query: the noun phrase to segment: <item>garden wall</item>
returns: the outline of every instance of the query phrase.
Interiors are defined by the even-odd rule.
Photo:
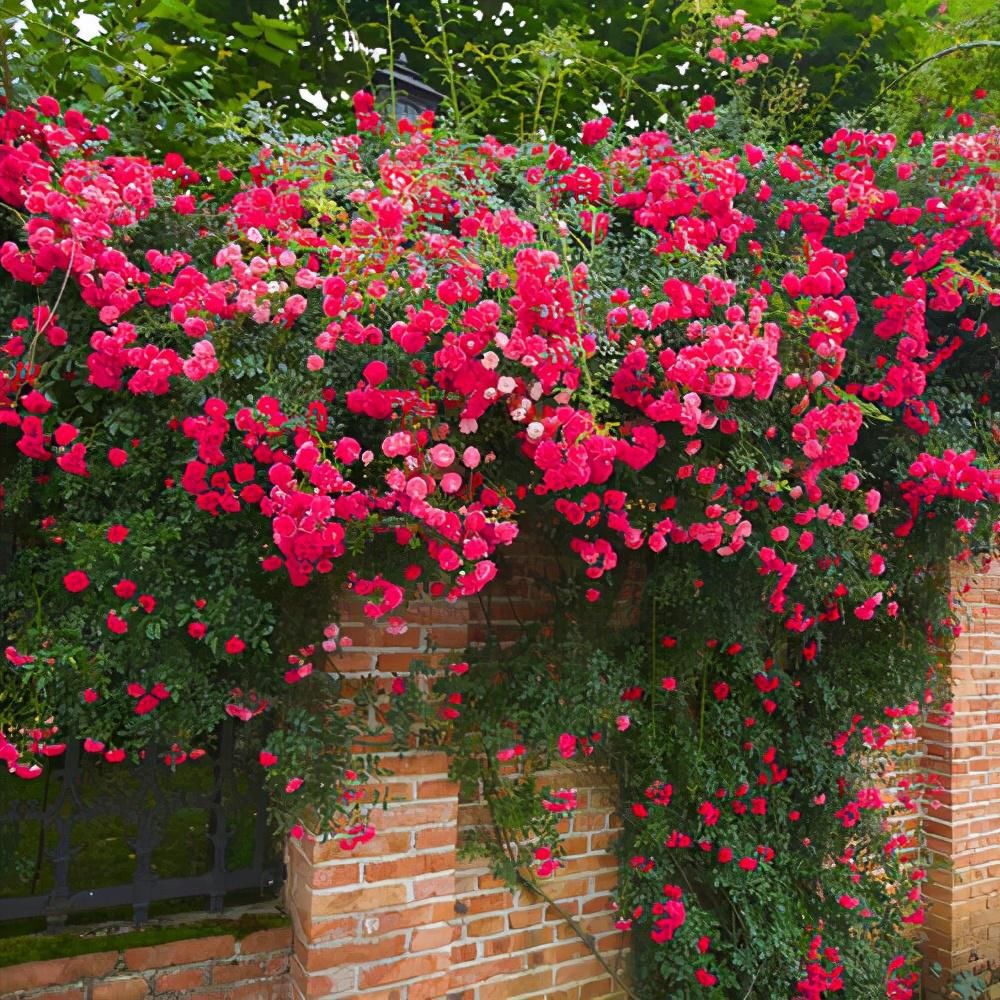
[[[616,881],[616,859],[607,848],[615,834],[605,788],[584,788],[576,775],[580,807],[568,829],[566,869],[545,883],[544,891],[553,904],[527,890],[512,892],[482,865],[457,859],[456,848],[461,826],[479,823],[478,806],[459,803],[458,787],[447,779],[447,759],[444,753],[416,753],[389,761],[397,794],[408,788],[407,801],[376,817],[379,836],[349,853],[332,844],[297,842],[290,846],[288,897],[295,930],[292,970],[293,998],[337,997],[373,1000],[506,1000],[513,998],[577,1000],[620,996],[604,963],[619,971],[624,964],[626,940],[615,928],[609,897]]]
[[[370,1000],[585,1000],[623,996],[608,969],[623,973],[627,958],[627,937],[615,929],[610,895],[616,883],[617,859],[611,850],[618,827],[606,778],[587,770],[544,775],[547,785],[577,787],[579,807],[565,826],[566,867],[542,886],[549,901],[524,888],[513,892],[493,877],[485,864],[457,857],[463,833],[488,821],[481,803],[460,801],[458,785],[448,780],[448,758],[445,752],[414,752],[382,759],[394,776],[385,784],[396,805],[371,817],[379,835],[349,853],[334,844],[290,843],[287,897],[296,935],[291,973],[294,998],[331,997]],[[449,606],[434,602],[409,608],[410,630],[385,647],[385,633],[368,628],[360,618],[343,623],[355,646],[336,657],[336,668],[346,673],[373,673],[389,684],[393,673],[406,673],[417,655],[441,668],[482,637],[487,616],[495,634],[513,636],[525,621],[540,620],[542,596],[530,574],[545,573],[545,564],[517,563],[522,575],[507,595]]]
[[[288,926],[259,930],[241,938],[231,934],[176,940],[161,944],[102,951],[0,968],[0,1000],[140,1000],[147,997],[174,1000],[286,1000],[291,994],[288,972],[292,932]]]
[[[547,899],[525,888],[514,891],[492,877],[486,865],[457,856],[462,834],[488,820],[481,803],[461,801],[457,785],[449,780],[446,752],[416,751],[384,759],[393,776],[385,784],[396,805],[373,816],[379,835],[350,853],[331,843],[289,842],[286,900],[293,928],[259,931],[242,939],[221,935],[0,968],[0,1000],[127,1000],[143,997],[267,1000],[326,997],[341,1000],[581,1000],[624,996],[614,977],[626,972],[628,937],[615,930],[611,898],[618,868],[612,845],[619,829],[611,790],[600,775],[583,769],[545,776],[548,784],[576,786],[580,807],[566,826],[566,868],[542,885]],[[955,996],[945,985],[957,974],[978,975],[992,1000],[1000,996],[1000,565],[973,579],[965,599],[968,617],[953,658],[954,723],[924,730],[925,769],[940,780],[939,805],[922,816],[928,849],[941,864],[929,870],[925,989],[928,1000]],[[347,674],[373,673],[387,683],[419,657],[442,666],[482,636],[487,616],[495,632],[513,634],[541,608],[534,583],[527,579],[534,566],[519,582],[519,596],[451,606],[430,603],[410,608],[411,630],[385,647],[384,634],[358,620],[344,624],[356,645],[337,657],[337,667]]]

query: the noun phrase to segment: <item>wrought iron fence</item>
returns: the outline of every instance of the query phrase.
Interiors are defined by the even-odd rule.
[[[212,912],[220,912],[227,894],[250,889],[266,895],[281,887],[284,871],[267,826],[265,791],[259,769],[236,736],[235,724],[228,720],[220,729],[216,751],[173,770],[163,763],[162,755],[148,752],[139,763],[110,765],[71,742],[63,756],[49,762],[45,776],[28,783],[0,777],[0,921],[44,917],[49,928],[58,929],[74,914],[128,907],[137,925],[149,919],[151,906],[162,901],[189,899]]]

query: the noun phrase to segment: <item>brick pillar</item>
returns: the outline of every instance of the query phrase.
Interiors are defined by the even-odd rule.
[[[990,570],[972,577],[966,570],[957,570],[952,585],[959,590],[966,581],[972,585],[964,597],[963,633],[956,641],[951,670],[954,717],[950,727],[928,726],[925,731],[926,770],[940,779],[940,792],[929,796],[941,805],[924,809],[923,826],[928,848],[934,860],[949,867],[932,866],[925,894],[928,900],[925,989],[929,1000],[948,996],[947,982],[956,974],[969,969],[987,982],[1000,981],[1000,563],[995,563]],[[939,977],[930,972],[932,964],[939,963],[943,971]]]
[[[386,754],[380,761],[393,775],[379,786],[391,803],[389,810],[375,809],[370,818],[378,832],[373,841],[347,852],[334,843],[290,842],[286,896],[294,927],[293,997],[429,1000],[445,996],[453,928],[446,923],[455,917],[455,865],[458,807],[458,786],[448,780],[448,756],[439,752],[410,752],[404,755]],[[346,604],[342,626],[353,645],[332,657],[330,667],[346,675],[345,698],[357,689],[352,679],[373,678],[385,690],[395,675],[406,675],[415,659],[442,670],[468,646],[468,604],[414,601],[406,608],[407,632],[393,637],[364,617],[361,601]]]
[[[372,816],[379,833],[372,841],[349,852],[334,843],[291,842],[286,897],[293,921],[294,951],[291,969],[294,1000],[305,998],[439,1000],[447,994],[452,939],[456,931],[449,923],[455,916],[455,870],[458,805],[458,786],[447,780],[447,756],[442,753],[413,753],[382,758],[394,774],[387,784],[392,798],[406,800]]]

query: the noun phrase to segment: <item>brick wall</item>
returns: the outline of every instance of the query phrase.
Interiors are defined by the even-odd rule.
[[[294,842],[290,845],[288,897],[295,933],[292,979],[294,998],[333,997],[349,1000],[511,1000],[523,997],[550,1000],[579,1000],[621,996],[604,966],[553,905],[526,889],[513,892],[492,877],[485,864],[459,860],[456,851],[461,828],[481,822],[477,803],[459,803],[458,786],[447,780],[447,757],[444,753],[417,752],[384,759],[395,775],[389,784],[401,802],[375,817],[379,835],[350,853],[331,843]],[[616,882],[616,859],[608,850],[615,834],[608,791],[601,786],[583,787],[575,774],[579,809],[567,826],[567,865],[559,876],[544,882],[544,891],[579,927],[612,968],[621,969],[625,956],[623,935],[614,929],[609,895]]]
[[[926,893],[930,906],[926,922],[927,940],[924,951],[928,964],[941,963],[943,976],[925,975],[925,986],[930,999],[949,996],[944,984],[955,974],[967,969],[996,984],[987,996],[1000,998],[1000,562],[975,577],[967,573],[956,575],[952,587],[971,586],[963,598],[965,605],[964,631],[956,642],[951,668],[954,717],[950,727],[926,727],[926,770],[940,779],[939,807],[928,809],[922,820],[928,848],[937,864],[931,868]]]
[[[615,929],[610,895],[617,883],[617,858],[609,851],[619,830],[609,790],[595,775],[580,771],[539,776],[552,787],[577,787],[579,806],[564,828],[565,867],[554,877],[539,884],[547,899],[526,890],[513,891],[492,877],[487,865],[470,861],[460,865],[456,875],[456,895],[461,916],[455,920],[448,993],[466,1000],[504,1000],[515,997],[534,997],[540,1000],[578,1000],[622,996],[605,965],[624,978],[628,955],[627,937]],[[460,832],[483,821],[478,803],[464,803],[459,806]],[[601,955],[600,960],[567,919],[567,915]]]
[[[168,1000],[286,1000],[290,997],[289,968],[292,929],[285,927],[257,931],[237,940],[232,934],[181,940],[158,945],[106,951],[0,968],[0,1000],[140,1000],[147,997]]]
[[[582,770],[543,776],[547,784],[577,787],[579,808],[565,826],[566,867],[542,886],[548,900],[523,887],[515,891],[493,878],[484,862],[459,858],[462,833],[485,822],[482,803],[461,801],[458,787],[448,779],[448,754],[419,750],[383,758],[392,775],[385,784],[394,806],[374,815],[378,836],[349,853],[332,843],[289,842],[286,899],[293,931],[264,931],[240,941],[225,936],[0,968],[0,1000],[130,1000],[134,997],[201,998],[383,1000],[581,1000],[623,996],[609,970],[624,976],[629,941],[615,929],[610,904],[618,869],[612,847],[618,830],[611,791],[597,775]],[[1000,566],[974,579],[965,599],[969,617],[952,659],[954,724],[925,728],[922,769],[938,779],[941,789],[928,799],[941,803],[921,817],[929,851],[941,864],[930,868],[925,951],[928,966],[941,964],[942,976],[925,976],[926,1000],[949,997],[947,982],[966,969],[995,984],[989,1000],[1000,998]],[[410,631],[390,639],[358,617],[344,626],[354,645],[335,660],[348,679],[368,674],[387,688],[394,674],[406,674],[417,656],[442,667],[484,636],[486,623],[502,638],[513,638],[525,623],[545,612],[539,582],[547,567],[541,560],[522,570],[512,598],[501,594],[468,605],[418,604],[409,608]]]
[[[448,780],[447,754],[417,751],[382,758],[393,774],[385,786],[394,805],[372,816],[378,835],[349,853],[333,843],[293,842],[289,845],[287,899],[296,935],[291,973],[294,998],[335,997],[350,1000],[511,1000],[522,997],[568,1000],[621,996],[596,951],[616,971],[624,965],[624,936],[615,929],[609,898],[616,881],[617,862],[610,850],[616,831],[610,792],[592,775],[581,773],[542,776],[548,784],[576,786],[579,808],[566,827],[567,866],[543,888],[556,907],[525,888],[514,891],[492,877],[486,864],[457,857],[463,831],[483,823],[482,803],[460,801],[458,785]],[[349,613],[342,626],[354,644],[331,663],[349,678],[366,674],[387,688],[394,673],[406,674],[417,656],[442,669],[467,647],[483,639],[488,618],[494,634],[508,640],[544,612],[543,595],[536,585],[545,563],[529,566],[518,563],[522,576],[510,586],[515,595],[450,605],[434,602],[409,606],[406,617],[411,626],[405,635],[390,638]],[[587,941],[581,939],[564,917],[571,917]]]

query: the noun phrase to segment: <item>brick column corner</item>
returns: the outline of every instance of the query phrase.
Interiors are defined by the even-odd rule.
[[[949,984],[957,974],[970,973],[981,977],[985,984],[1000,983],[1000,563],[994,563],[988,571],[972,576],[966,569],[956,569],[953,587],[971,586],[964,596],[963,631],[955,643],[950,671],[954,715],[950,726],[925,726],[925,770],[940,782],[940,789],[929,796],[932,801],[921,822],[932,863],[924,893],[927,900],[924,989],[928,1000],[950,997]]]
[[[286,899],[293,921],[294,949],[291,967],[294,1000],[323,997],[381,1000],[404,996],[409,1000],[437,1000],[447,994],[455,902],[455,868],[458,807],[458,786],[449,780],[447,755],[433,751],[383,757],[382,764],[394,772],[387,784],[390,797],[398,803],[371,815],[378,832],[370,842],[348,852],[333,842],[294,841],[290,842]]]

